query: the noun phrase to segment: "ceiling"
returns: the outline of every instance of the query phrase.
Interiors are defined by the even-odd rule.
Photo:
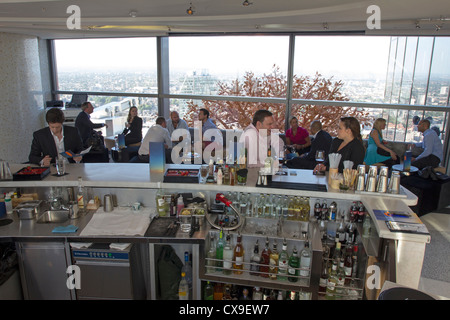
[[[203,33],[213,33],[218,34],[255,32],[260,33],[274,32],[325,33],[336,32],[340,33],[353,32],[378,35],[450,35],[450,0],[371,0],[367,1],[359,0],[226,0],[53,0],[46,1],[30,0],[0,0],[0,32],[8,32],[34,35],[43,38],[76,38],[134,36],[146,36]],[[189,7],[193,9],[193,15],[186,14]],[[381,20],[374,20],[379,13]],[[73,12],[71,5],[77,6]],[[372,4],[377,6],[373,12]],[[76,21],[80,21],[79,30]],[[380,22],[379,29],[376,21]]]

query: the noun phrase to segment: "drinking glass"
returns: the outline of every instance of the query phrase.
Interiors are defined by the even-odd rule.
[[[320,164],[324,162],[325,160],[325,151],[323,150],[317,150],[315,155],[315,159],[318,164]],[[322,175],[325,173],[321,171],[318,171],[317,174]]]
[[[61,176],[65,174],[65,159],[61,157],[58,157],[56,160],[56,167],[58,176]]]
[[[206,182],[206,178],[208,175],[209,166],[207,165],[202,165],[200,168],[200,172],[203,184],[204,183]]]

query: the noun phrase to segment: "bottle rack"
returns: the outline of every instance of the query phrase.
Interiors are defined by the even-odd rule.
[[[295,290],[299,292],[300,288],[306,289],[310,287],[310,281],[312,269],[312,262],[308,268],[295,268],[298,272],[298,276],[280,275],[286,279],[280,279],[277,271],[275,279],[270,278],[271,272],[254,271],[249,269],[252,265],[270,268],[270,265],[260,264],[255,264],[249,260],[253,254],[253,248],[257,240],[259,244],[259,256],[264,249],[266,237],[269,239],[269,247],[271,251],[274,240],[278,244],[277,249],[280,254],[282,250],[282,245],[284,238],[254,234],[246,234],[241,232],[244,246],[245,255],[242,264],[244,269],[229,269],[231,274],[224,274],[223,260],[214,258],[208,258],[207,253],[210,247],[209,240],[210,233],[215,233],[215,243],[218,240],[219,230],[215,229],[209,231],[207,238],[205,250],[203,252],[204,270],[201,279],[210,281],[250,286],[256,286],[273,289],[282,290]],[[301,251],[307,238],[290,239],[286,238],[287,244],[287,251],[290,257],[292,253],[294,244],[298,252],[299,260],[301,257]],[[233,249],[236,243],[236,238],[237,232],[230,232],[233,240]],[[288,277],[297,278],[296,282],[289,281]],[[307,272],[309,276],[304,276],[300,275],[300,270],[302,273]],[[223,237],[225,238],[227,233],[224,232]],[[227,262],[235,263],[228,260]],[[241,272],[239,275],[236,271]],[[261,276],[266,274],[267,277]],[[280,267],[276,266],[277,270]]]

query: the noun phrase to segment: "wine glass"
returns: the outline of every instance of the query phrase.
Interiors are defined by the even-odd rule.
[[[325,160],[325,151],[323,150],[317,150],[315,155],[315,159],[318,164],[320,164],[324,162]],[[317,174],[319,174],[323,175],[325,173],[321,171],[318,171]]]

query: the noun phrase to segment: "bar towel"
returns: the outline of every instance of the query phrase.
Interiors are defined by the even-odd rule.
[[[73,225],[70,225],[66,226],[60,226],[56,227],[51,231],[54,233],[72,233],[77,231],[78,229],[78,227]]]

